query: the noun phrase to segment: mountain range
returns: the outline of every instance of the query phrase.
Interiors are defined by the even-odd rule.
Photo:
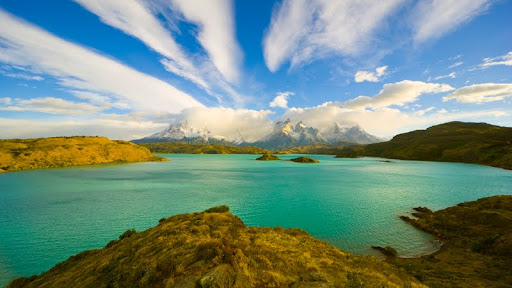
[[[362,128],[357,125],[349,126],[343,126],[334,121],[331,126],[321,130],[320,128],[309,126],[302,121],[293,124],[289,118],[285,121],[280,121],[276,122],[272,132],[259,140],[255,142],[246,142],[240,132],[237,139],[231,140],[224,136],[212,133],[207,127],[200,128],[192,127],[186,122],[175,124],[171,124],[168,128],[144,138],[131,141],[137,143],[172,142],[183,142],[193,144],[218,144],[242,146],[255,146],[267,149],[283,149],[315,143],[328,144],[366,144],[382,142],[383,140],[366,132]]]

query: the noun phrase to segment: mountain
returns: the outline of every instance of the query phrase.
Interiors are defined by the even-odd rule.
[[[512,128],[496,126],[484,123],[452,122],[433,126],[425,130],[419,130],[397,135],[391,141],[357,147],[345,148],[338,157],[348,157],[367,156],[411,160],[416,160],[469,163],[486,165],[504,168],[512,170]]]
[[[193,127],[189,126],[187,122],[184,122],[176,124],[172,124],[167,128],[150,136],[140,139],[132,140],[132,142],[137,143],[144,143],[167,142],[183,142],[191,144],[232,144],[232,142],[226,140],[226,138],[222,136],[213,134],[212,132],[205,127],[200,129]]]
[[[273,132],[260,140],[252,144],[252,145],[268,149],[284,149],[292,147],[303,146],[313,143],[328,144],[341,143],[348,143],[365,144],[379,142],[382,140],[362,130],[359,126],[343,127],[337,123],[335,121],[332,126],[324,132],[320,132],[319,128],[310,127],[306,125],[301,121],[294,125],[288,118],[286,121],[280,121],[275,124]]]
[[[22,139],[0,140],[0,173],[34,169],[63,167],[96,164],[137,162],[150,161],[165,161],[168,159],[155,156],[146,148],[126,141],[112,141],[105,137],[96,137],[76,136],[74,137],[57,137],[33,139]]]
[[[267,228],[247,227],[239,218],[231,214],[227,206],[218,206],[199,213],[177,215],[161,219],[157,226],[138,233],[132,229],[126,231],[119,238],[108,243],[105,248],[86,251],[71,257],[38,276],[16,279],[6,287],[198,287],[207,288],[248,287],[327,287],[426,287],[405,272],[375,257],[363,256],[356,256],[338,249],[325,242],[314,239],[307,233],[299,229]]]
[[[335,122],[328,130],[323,133],[326,139],[331,143],[342,142],[346,143],[369,144],[373,143],[382,142],[383,140],[375,136],[368,133],[361,128],[357,125],[350,127],[342,127],[339,123]]]
[[[284,149],[312,144],[331,144],[348,143],[365,144],[379,142],[382,140],[362,130],[359,126],[343,127],[335,122],[330,128],[326,129],[325,135],[321,132],[319,128],[308,126],[303,122],[293,123],[288,119],[285,121],[280,121],[276,122],[272,133],[255,142],[251,143],[246,142],[240,131],[237,131],[237,138],[232,141],[223,136],[213,134],[207,127],[199,129],[190,126],[185,122],[177,124],[172,124],[167,128],[150,136],[140,139],[134,140],[131,142],[138,143],[173,142],[184,142],[190,144],[219,144],[231,146],[254,146],[262,148],[275,150],[280,149]]]
[[[283,121],[278,121],[274,126],[273,132],[251,145],[268,149],[281,149],[299,146],[303,146],[313,142],[324,143],[328,143],[327,139],[322,136],[318,129],[312,127],[308,127],[301,121],[294,125],[291,123],[290,119]]]

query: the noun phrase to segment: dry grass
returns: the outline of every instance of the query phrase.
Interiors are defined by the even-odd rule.
[[[53,138],[0,140],[0,172],[9,172],[33,169],[63,167],[83,165],[113,163],[121,163],[151,161],[162,161],[164,158],[153,156],[148,149],[126,141],[112,141],[105,137],[55,137]]]
[[[404,272],[374,257],[354,256],[338,249],[324,242],[316,240],[300,229],[266,228],[256,228],[248,227],[237,217],[229,213],[225,206],[200,213],[177,215],[160,221],[158,226],[132,235],[112,244],[107,248],[87,251],[72,257],[39,276],[15,280],[9,287],[425,287]]]

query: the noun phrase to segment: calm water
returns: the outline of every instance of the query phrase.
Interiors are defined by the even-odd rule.
[[[314,156],[321,164],[300,164],[287,161],[271,162],[254,161],[256,155],[171,155],[172,162],[130,164],[29,171],[0,175],[0,286],[10,278],[17,276],[27,276],[44,271],[72,255],[87,249],[102,247],[127,229],[144,230],[157,224],[159,219],[173,214],[200,211],[216,205],[225,204],[248,225],[298,227],[340,248],[358,254],[369,254],[371,245],[390,245],[397,248],[400,254],[408,256],[429,252],[437,246],[432,238],[402,222],[397,216],[408,212],[411,207],[422,206],[439,209],[461,202],[498,194],[512,194],[512,171],[475,165],[409,161],[379,162],[376,158],[353,159],[335,159],[330,156]],[[294,156],[288,155],[281,158],[289,159]]]

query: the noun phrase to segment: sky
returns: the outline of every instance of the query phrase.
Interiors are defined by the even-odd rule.
[[[452,121],[484,122],[504,126],[512,125],[512,1],[470,0],[391,0],[383,1],[361,0],[284,0],[280,1],[178,0],[52,0],[46,1],[0,0],[0,138],[29,138],[54,136],[97,135],[129,140],[143,137],[166,128],[170,123],[186,122],[197,128],[207,128],[214,133],[230,138],[243,137],[248,141],[256,141],[271,131],[274,122],[286,119],[300,121],[323,130],[336,122],[347,126],[358,125],[378,137],[391,137],[399,133]]]

